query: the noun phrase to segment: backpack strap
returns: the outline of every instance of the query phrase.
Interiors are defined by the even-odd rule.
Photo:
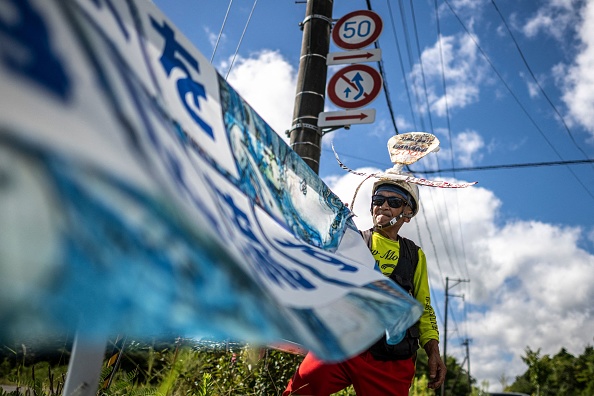
[[[398,264],[390,276],[390,278],[397,282],[401,286],[407,290],[412,295],[414,295],[414,275],[418,262],[419,257],[418,252],[419,247],[411,240],[398,235],[398,241],[400,245],[400,250]],[[370,251],[372,247],[372,240],[373,228],[371,228],[360,232]]]
[[[369,229],[364,231],[360,231],[360,235],[361,234],[369,249],[371,251],[373,227]]]
[[[398,239],[400,246],[399,259],[396,267],[390,276],[390,278],[394,280],[412,295],[414,295],[414,276],[417,266],[419,257],[418,252],[419,247],[412,241],[399,235],[398,234]]]

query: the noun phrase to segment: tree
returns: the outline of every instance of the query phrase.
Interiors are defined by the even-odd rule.
[[[583,354],[579,356],[576,360],[575,368],[576,372],[575,376],[578,388],[582,391],[581,395],[594,395],[594,348],[591,346],[587,346]]]
[[[527,347],[522,358],[528,367],[525,373],[517,377],[514,383],[504,390],[510,391],[521,392],[541,396],[588,396],[594,394],[594,348],[587,346],[583,354],[576,358],[563,347],[552,359],[549,355],[540,356],[540,349],[534,351]]]

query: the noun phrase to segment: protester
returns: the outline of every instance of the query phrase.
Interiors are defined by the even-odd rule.
[[[418,187],[385,174],[375,182],[372,191],[371,211],[374,227],[361,233],[372,253],[382,273],[395,281],[417,299],[424,307],[424,312],[418,322],[407,330],[403,340],[396,345],[389,345],[385,337],[381,338],[366,351],[343,362],[335,363],[324,363],[315,357],[311,352],[306,355],[284,392],[283,396],[296,395],[326,396],[338,392],[352,384],[357,395],[364,396],[408,396],[415,372],[416,351],[421,345],[428,355],[428,366],[429,388],[437,389],[444,383],[446,368],[440,356],[438,343],[439,337],[436,319],[431,304],[425,253],[413,242],[397,234],[401,227],[417,214],[420,208]]]

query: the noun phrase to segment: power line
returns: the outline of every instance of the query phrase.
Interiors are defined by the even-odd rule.
[[[395,134],[398,135],[399,131],[397,127],[396,120],[391,100],[389,93],[385,71],[383,65],[383,59],[381,59],[377,62],[380,74],[382,78],[382,83],[388,108],[390,115],[391,120],[395,131]],[[368,10],[372,11],[370,0],[367,0],[367,4]],[[379,41],[375,41],[374,45],[376,49],[380,49]]]
[[[415,170],[411,169],[410,171],[417,174],[428,174],[449,173],[454,173],[460,171],[471,171],[492,170],[535,167],[548,166],[571,165],[577,165],[594,163],[594,159],[587,159],[585,160],[551,161],[552,162],[540,162],[517,164],[508,164],[492,165],[469,167],[447,168],[443,169],[423,170]],[[372,160],[371,159],[357,156],[343,153],[339,153],[340,157],[350,158],[352,159],[364,161],[370,164],[382,167],[386,167],[386,163]],[[322,149],[326,152],[333,152],[329,149]]]
[[[231,71],[239,51],[242,42],[246,32],[249,24],[251,20],[258,1],[259,0],[254,0],[254,2],[250,13],[247,20],[243,31],[238,43],[236,50],[226,74],[225,79],[226,81]]]
[[[502,169],[523,168],[535,167],[548,166],[567,165],[588,164],[594,163],[594,159],[588,159],[584,160],[557,161],[551,162],[538,162],[534,163],[514,164],[492,165],[485,166],[467,167],[432,170],[412,171],[416,173],[428,174],[432,174],[446,172],[473,171]]]
[[[491,2],[500,17],[510,36],[520,56],[530,75],[544,97],[549,104],[557,115],[562,123],[568,135],[574,144],[577,149],[584,154],[584,158],[588,158],[588,156],[575,139],[564,118],[560,112],[554,104],[536,77],[516,39],[506,20],[496,4],[494,0],[491,0]]]
[[[224,28],[226,24],[228,17],[233,1],[234,0],[230,0],[221,28],[215,44],[213,50],[210,61],[212,63],[214,59],[218,46],[219,43],[223,33]]]
[[[412,41],[409,35],[409,30],[408,25],[406,21],[406,13],[404,7],[403,1],[399,0],[399,5],[401,21],[402,26],[404,34],[407,53],[409,64],[410,72],[414,71],[413,58],[411,44]],[[422,108],[421,101],[417,87],[417,85],[415,81],[411,79],[411,86],[413,94],[415,98],[416,106],[417,111],[420,113],[420,109]],[[421,130],[426,130],[425,125],[424,119],[421,114],[419,114],[419,121],[421,125]]]
[[[544,139],[550,147],[560,159],[564,158],[546,136],[543,131],[533,118],[506,81],[497,69],[486,53],[481,47],[473,35],[460,18],[448,0],[443,0],[457,19],[470,38],[474,43],[484,58],[521,109]],[[589,196],[594,200],[594,195],[582,181],[573,171],[570,167],[568,170]]]
[[[401,49],[396,31],[394,18],[392,10],[390,3],[390,0],[387,0],[387,4],[389,12],[392,30],[398,54],[398,58],[402,75],[403,81],[408,99],[409,108],[411,113],[411,117],[413,121],[413,125],[415,126],[415,130],[417,130],[416,126],[417,124],[416,117],[413,108],[413,102],[411,98],[410,90],[403,62],[403,58]]]

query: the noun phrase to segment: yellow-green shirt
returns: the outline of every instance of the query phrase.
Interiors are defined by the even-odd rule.
[[[419,248],[418,253],[419,258],[414,275],[413,283],[414,287],[414,297],[424,306],[424,310],[419,320],[420,336],[420,343],[422,347],[431,339],[439,340],[438,328],[435,314],[431,304],[426,258],[423,251]],[[371,252],[383,274],[389,277],[397,265],[400,251],[400,246],[399,242],[385,237],[378,233],[373,232],[372,237]]]

